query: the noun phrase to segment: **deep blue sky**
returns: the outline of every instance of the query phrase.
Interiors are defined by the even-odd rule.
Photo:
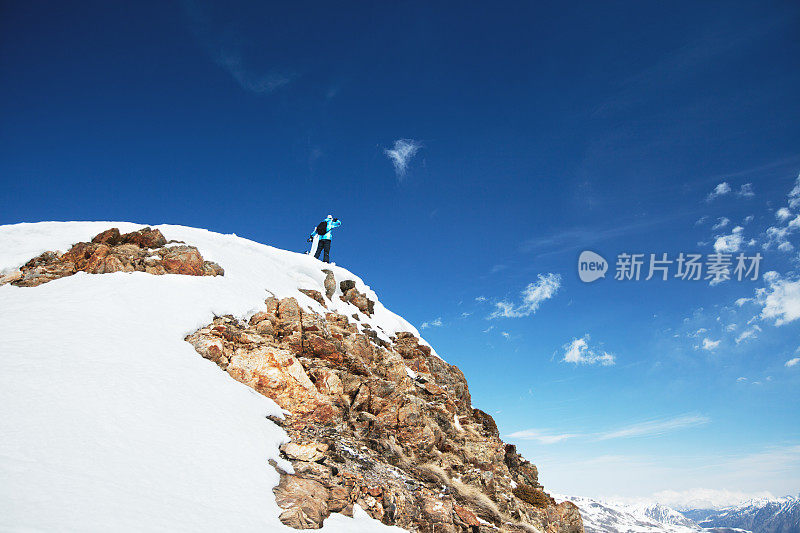
[[[599,250],[612,262],[617,253],[711,252],[715,239],[742,225],[742,252],[763,251],[766,266],[790,282],[797,278],[797,251],[779,243],[800,244],[790,218],[776,218],[800,170],[800,6],[795,2],[351,3],[293,2],[32,2],[0,5],[0,224],[46,220],[120,220],[199,226],[302,252],[313,225],[330,212],[344,222],[334,235],[332,257],[370,282],[385,304],[418,325],[444,358],[462,367],[470,381],[475,405],[495,415],[504,435],[529,429],[529,439],[512,438],[539,467],[549,488],[589,495],[630,494],[697,487],[779,493],[800,491],[800,365],[785,366],[798,353],[798,320],[779,325],[762,313],[766,302],[733,303],[771,285],[764,282],[709,284],[683,281],[581,284],[574,265],[581,249]],[[524,317],[487,319],[500,301],[521,302],[520,292],[541,275],[560,275],[557,292]],[[565,346],[588,335],[587,350],[613,353],[616,365],[564,363]],[[397,175],[385,152],[400,138],[419,146],[404,175]],[[769,241],[768,227],[787,230],[781,241]],[[752,324],[760,327],[753,337],[734,342]],[[707,198],[723,182],[732,192]],[[721,344],[703,350],[702,339]],[[712,230],[722,216],[730,223]]]

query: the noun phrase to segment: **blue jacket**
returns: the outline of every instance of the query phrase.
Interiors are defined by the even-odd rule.
[[[331,240],[331,233],[332,229],[339,227],[341,225],[341,221],[337,220],[334,221],[331,217],[326,217],[325,221],[327,222],[327,230],[325,234],[319,237],[320,240]]]

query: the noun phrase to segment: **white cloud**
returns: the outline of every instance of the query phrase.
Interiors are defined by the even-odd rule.
[[[786,241],[783,241],[777,248],[779,251],[784,252],[791,252],[794,248],[794,247],[790,242]]]
[[[740,307],[749,302],[753,301],[753,299],[751,298],[747,298],[743,297],[736,300],[735,303],[736,306]]]
[[[399,139],[394,142],[394,147],[391,149],[385,149],[384,152],[391,161],[394,167],[398,181],[403,181],[409,164],[413,157],[421,147],[421,144],[412,139]]]
[[[789,196],[789,206],[794,209],[800,207],[800,175],[799,173],[795,183],[794,188],[790,191]]]
[[[714,250],[718,253],[733,253],[739,251],[742,245],[743,239],[742,235],[743,227],[737,226],[732,229],[732,234],[718,236],[714,244]]]
[[[791,217],[792,215],[791,211],[787,208],[785,207],[781,207],[783,208],[778,209],[776,213],[776,218],[781,221],[784,221]]]
[[[747,382],[747,378],[745,377],[738,377],[736,381],[739,383],[742,383]]]
[[[659,435],[680,429],[699,426],[709,423],[712,419],[701,415],[688,414],[672,418],[651,420],[631,425],[618,430],[608,432],[599,435],[599,440]]]
[[[709,216],[707,215],[705,215],[701,217],[695,222],[695,225],[701,225],[705,223],[709,218]]]
[[[749,493],[740,491],[734,491],[722,489],[693,488],[680,491],[670,490],[660,491],[652,495],[649,499],[671,508],[680,510],[697,509],[719,509],[740,504],[751,499],[760,498],[773,498],[772,494],[767,491]]]
[[[574,339],[563,346],[564,351],[563,362],[578,364],[600,364],[603,366],[610,366],[615,364],[615,356],[607,351],[600,352],[590,348],[588,342],[590,337],[587,333],[584,337]]]
[[[479,296],[475,298],[476,303],[477,302],[486,302],[487,300],[487,298],[483,296]]]
[[[753,215],[748,215],[744,220],[743,222],[745,225],[748,224],[753,221],[754,217]]]
[[[546,431],[532,428],[519,431],[503,436],[506,438],[510,439],[535,441],[541,444],[553,444],[561,442],[568,439],[581,436],[580,434],[572,434],[568,433],[562,434],[553,434]]]
[[[730,223],[730,219],[726,217],[720,217],[719,219],[718,217],[718,222],[712,226],[712,230],[717,230],[725,227]]]
[[[726,182],[722,182],[716,186],[712,192],[708,194],[706,201],[710,202],[711,201],[718,197],[729,194],[731,190],[730,184]]]
[[[510,334],[507,332],[503,331],[502,333],[501,331],[501,335],[508,340],[510,340]]]
[[[712,351],[718,348],[719,345],[721,341],[720,340],[712,341],[712,340],[708,338],[704,338],[702,342],[702,348],[708,351]]]
[[[519,305],[515,305],[511,302],[505,301],[495,302],[496,309],[487,318],[492,319],[500,317],[512,318],[525,317],[535,313],[543,302],[553,297],[559,289],[561,285],[561,275],[553,273],[543,275],[539,273],[537,281],[529,284],[522,292],[523,302]]]
[[[442,325],[442,321],[441,317],[437,317],[437,318],[431,321],[427,321],[422,323],[421,325],[421,329],[427,329],[433,327],[441,327]]]
[[[754,326],[744,331],[739,335],[735,339],[736,344],[739,344],[747,339],[751,339],[756,338],[757,334],[762,329],[758,325],[754,325]]]
[[[793,230],[800,229],[800,215],[797,215],[794,219],[789,222],[788,227],[789,228]]]
[[[799,362],[800,364],[800,357],[796,357],[786,361],[785,366],[788,367],[792,367],[798,365]]]
[[[792,322],[800,317],[800,280],[787,280],[774,273],[765,273],[764,278],[769,286],[756,290],[756,301],[763,306],[761,313],[761,318],[767,320],[774,320],[775,325],[778,326]]]
[[[755,196],[755,194],[753,190],[752,183],[747,183],[742,185],[737,193],[738,196],[748,198]]]

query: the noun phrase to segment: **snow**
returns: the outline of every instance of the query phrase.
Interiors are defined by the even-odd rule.
[[[603,532],[654,533],[700,533],[702,529],[676,511],[665,506],[657,506],[629,504],[614,501],[598,500],[582,497],[567,496],[552,494],[557,502],[570,501],[579,507],[586,533]]]
[[[245,318],[265,308],[264,299],[268,295],[297,297],[300,304],[321,312],[322,306],[298,292],[298,287],[323,291],[324,264],[306,255],[284,251],[241,238],[182,226],[157,226],[168,240],[182,240],[225,269],[225,277],[155,276],[139,272],[92,275],[81,273],[32,288],[0,286],[0,355],[4,369],[0,375],[0,477],[0,530],[119,531],[295,531],[281,524],[272,491],[280,476],[267,462],[272,459],[291,472],[290,466],[279,457],[278,446],[287,440],[286,434],[265,416],[282,416],[276,403],[228,377],[213,363],[200,357],[183,338],[218,315],[229,314]],[[144,225],[118,222],[48,222],[0,226],[0,271],[10,271],[46,250],[64,250],[112,226],[129,233]],[[340,267],[330,267],[338,281],[354,279],[358,289],[376,302],[374,316],[362,319],[385,338],[401,330],[419,334],[411,324],[386,309],[363,281]],[[353,519],[335,514],[326,520],[323,532],[394,531],[357,509]],[[329,307],[349,316],[357,310],[335,296]]]

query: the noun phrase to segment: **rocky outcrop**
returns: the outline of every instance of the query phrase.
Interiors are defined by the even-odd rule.
[[[556,504],[538,482],[538,469],[501,440],[492,416],[472,407],[468,386],[461,371],[438,357],[412,333],[401,332],[387,340],[362,324],[336,313],[316,314],[301,306],[295,298],[266,299],[266,311],[255,314],[246,322],[231,316],[220,317],[186,338],[202,356],[216,363],[232,377],[271,398],[292,414],[276,421],[292,438],[281,450],[294,467],[293,475],[283,471],[275,491],[276,501],[283,510],[280,521],[297,529],[319,528],[332,511],[352,515],[354,505],[359,505],[372,517],[385,523],[420,532],[501,531],[583,532],[581,517],[576,507],[569,503]],[[372,314],[374,304],[356,289],[355,283],[347,279],[340,284],[341,299],[356,304],[365,314]],[[336,287],[332,272],[327,271],[324,294],[330,302]],[[321,292],[311,289],[302,292],[326,306]]]
[[[80,242],[74,245],[65,253],[47,251],[29,261],[18,270],[0,278],[0,285],[7,283],[22,287],[32,287],[80,272],[95,274],[139,271],[157,275],[170,274],[179,274],[197,276],[223,276],[225,271],[218,264],[204,260],[197,248],[178,241],[168,241],[159,230],[146,227],[134,232],[123,234],[116,228],[109,229],[97,235],[89,242]]]

